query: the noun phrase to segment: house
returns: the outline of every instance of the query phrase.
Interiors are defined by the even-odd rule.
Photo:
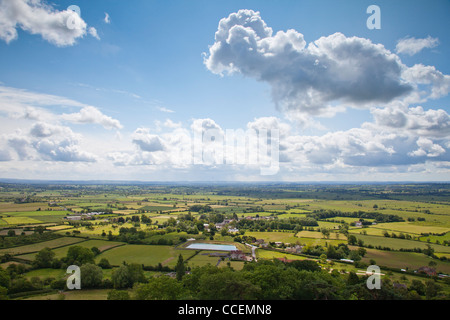
[[[70,221],[77,221],[82,219],[82,217],[80,216],[67,216],[63,218]]]
[[[293,247],[289,247],[284,250],[291,253],[300,253],[302,252],[303,246],[297,245]]]
[[[216,223],[215,226],[217,230],[221,230],[226,224],[225,222],[220,222],[222,223]]]
[[[230,251],[230,258],[234,260],[252,261],[253,259],[253,258],[246,255],[241,251],[240,250],[236,250],[234,251]]]
[[[363,225],[361,221],[356,221],[355,224],[356,227],[362,227],[362,225]]]
[[[428,275],[429,276],[435,276],[436,274],[436,270],[433,268],[426,266],[420,268],[416,271],[419,273],[423,273]]]

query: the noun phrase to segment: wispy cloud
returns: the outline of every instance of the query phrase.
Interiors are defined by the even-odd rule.
[[[158,105],[157,109],[162,112],[169,113],[174,113],[176,112],[172,110],[165,107],[159,106]]]
[[[110,24],[111,22],[109,14],[105,12],[104,22],[107,24]]]
[[[432,48],[436,47],[439,43],[439,39],[428,36],[427,38],[417,39],[413,37],[409,38],[405,38],[398,41],[396,47],[396,52],[400,54],[407,54],[411,56],[416,54],[422,50],[426,48]]]
[[[104,114],[96,107],[92,106],[67,98],[54,95],[43,94],[15,88],[0,86],[0,112],[6,114],[9,118],[16,119],[24,119],[51,122],[67,121],[73,123],[87,123],[100,125],[107,129],[121,129],[122,127],[119,120],[110,117]],[[68,114],[57,114],[49,109],[54,106],[58,106],[62,108],[67,107],[73,107],[80,108],[80,111]]]

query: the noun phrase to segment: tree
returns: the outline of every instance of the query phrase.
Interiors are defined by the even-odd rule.
[[[297,269],[298,270],[303,270],[315,272],[321,271],[321,268],[317,262],[313,260],[295,260],[287,264]]]
[[[102,258],[98,264],[98,266],[102,268],[103,269],[111,269],[112,267],[109,262],[106,258]]]
[[[128,267],[124,265],[123,265],[116,269],[113,269],[112,276],[112,280],[114,288],[116,289],[131,288],[133,284],[131,280],[131,276]]]
[[[96,256],[100,254],[102,252],[96,247],[92,247],[91,250],[94,254],[94,256]]]
[[[359,256],[364,257],[367,252],[368,251],[364,248],[361,247],[357,249]]]
[[[325,236],[323,237],[329,238],[330,236],[330,230],[326,228],[322,228],[321,231],[321,233]]]
[[[94,264],[88,263],[86,263],[80,267],[81,275],[81,287],[84,288],[96,288],[100,287],[102,283],[103,275],[102,268],[99,267]]]
[[[355,285],[359,283],[359,278],[355,272],[353,271],[351,271],[348,276],[347,281],[347,285]]]
[[[10,288],[11,283],[11,279],[9,274],[4,270],[1,267],[0,269],[0,287],[3,287],[7,289]]]
[[[162,276],[158,277],[154,277],[150,278],[148,284],[138,284],[134,291],[136,300],[176,300],[182,298],[183,293],[184,291],[182,283],[170,277],[166,276]]]
[[[359,261],[361,260],[361,256],[359,254],[357,250],[352,250],[354,251],[350,251],[349,259],[350,257],[350,259],[355,261]]]
[[[70,247],[67,253],[66,260],[69,265],[76,265],[80,266],[86,263],[90,263],[94,264],[94,253],[88,248],[83,247],[79,246],[74,246]]]
[[[146,279],[144,273],[143,266],[139,264],[135,263],[132,263],[128,265],[127,266],[129,272],[131,283],[132,283],[131,286],[135,283],[141,283],[146,282]]]
[[[38,252],[33,263],[34,267],[39,268],[49,268],[51,267],[54,260],[55,254],[50,248],[46,247]]]
[[[10,298],[7,295],[7,288],[0,286],[0,300],[7,300]]]
[[[438,285],[432,280],[428,280],[425,285],[425,293],[427,300],[431,299],[437,296],[437,295],[442,289],[442,287]]]
[[[175,268],[176,275],[176,279],[179,281],[181,281],[184,275],[186,270],[183,258],[181,254],[180,254],[178,258],[177,264]]]
[[[7,237],[12,237],[16,236],[15,230],[11,230],[13,229],[9,230],[7,234],[9,236]]]
[[[349,235],[348,238],[348,244],[351,245],[356,245],[357,242],[357,238],[353,235]]]
[[[423,282],[419,280],[414,280],[416,279],[412,280],[411,284],[409,289],[412,290],[416,291],[419,295],[425,295],[425,286]]]
[[[438,264],[434,261],[430,261],[428,264],[429,267],[435,268],[437,265]]]

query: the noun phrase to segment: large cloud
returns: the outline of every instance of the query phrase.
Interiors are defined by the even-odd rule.
[[[92,27],[88,28],[86,22],[75,12],[71,10],[56,11],[49,5],[40,0],[0,0],[0,38],[8,43],[18,38],[17,27],[32,34],[39,34],[47,41],[58,46],[69,46],[75,44],[76,40],[85,36],[87,32],[98,39],[97,31]]]
[[[425,111],[422,106],[414,107],[407,107],[399,105],[382,108],[376,108],[371,111],[374,116],[376,124],[382,127],[398,131],[399,130],[406,130],[418,136],[423,136],[441,138],[450,137],[450,116],[444,109],[430,109]]]
[[[97,161],[97,156],[81,149],[80,145],[81,135],[75,133],[68,127],[40,122],[33,124],[28,133],[19,129],[14,133],[5,135],[4,139],[7,141],[8,145],[17,155],[19,160],[39,160],[63,162],[93,162]],[[10,156],[10,160],[14,160]]]
[[[220,21],[215,37],[215,42],[210,48],[204,62],[207,68],[212,72],[218,74],[239,72],[244,75],[270,84],[274,101],[279,108],[286,111],[297,111],[309,115],[329,115],[342,110],[342,106],[336,106],[336,102],[358,107],[380,103],[386,103],[407,93],[412,90],[412,86],[404,81],[401,76],[405,67],[397,56],[386,49],[382,45],[374,44],[369,40],[355,37],[347,37],[340,33],[336,33],[327,37],[322,37],[313,43],[307,45],[302,34],[294,30],[280,31],[275,34],[261,18],[259,13],[251,10],[239,10]]]
[[[132,138],[132,142],[138,146],[142,151],[151,152],[161,151],[164,150],[164,146],[163,142],[159,136],[157,135],[151,134],[149,129],[145,128],[139,128],[133,133]]]
[[[445,75],[439,71],[433,66],[426,66],[422,64],[417,64],[404,70],[402,76],[411,83],[413,83],[416,88],[414,92],[417,97],[415,101],[413,100],[410,102],[423,102],[430,98],[431,99],[437,99],[444,96],[448,95],[450,91],[450,75]],[[426,86],[421,90],[419,90],[418,85]]]

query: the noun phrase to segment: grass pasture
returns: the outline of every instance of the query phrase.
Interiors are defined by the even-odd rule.
[[[329,238],[325,237],[321,232],[309,231],[301,231],[296,234],[296,237],[303,238],[323,239],[340,240],[347,240],[347,237],[344,235],[339,233],[337,234],[333,232],[331,232]]]
[[[295,243],[300,240],[296,237],[295,238],[295,233],[291,232],[246,232],[245,235],[248,236],[254,237],[257,239],[263,239],[268,242],[277,242],[290,243],[295,244]]]
[[[111,289],[91,289],[89,290],[84,289],[80,290],[74,290],[66,291],[62,293],[55,293],[51,294],[39,295],[30,297],[23,300],[90,300],[88,301],[97,300],[107,300],[108,293]]]
[[[304,260],[308,259],[308,258],[301,256],[286,253],[273,251],[271,250],[258,249],[256,252],[257,259],[266,259],[270,260],[274,259],[285,258],[289,260]]]
[[[123,261],[130,263],[137,263],[155,267],[159,262],[164,266],[166,265],[172,267],[176,265],[178,255],[182,254],[184,260],[193,255],[196,251],[184,250],[178,250],[170,246],[148,245],[126,245],[116,247],[102,253],[96,257],[96,264],[103,258],[106,258],[113,265],[121,265]]]
[[[364,245],[370,245],[374,246],[388,247],[394,250],[407,249],[412,249],[417,248],[426,249],[428,244],[420,241],[415,241],[396,238],[392,238],[376,236],[368,235],[356,235],[356,238],[364,241]],[[433,244],[429,244],[436,252],[445,253],[450,253],[450,246],[445,246]]]
[[[36,218],[22,217],[3,217],[2,220],[6,222],[9,225],[18,225],[35,224],[39,224],[44,222],[45,221],[34,219]]]
[[[394,268],[414,270],[424,266],[428,266],[428,264],[432,259],[420,253],[409,252],[385,251],[371,249],[367,249],[366,248],[367,252],[362,261],[366,263],[369,263],[371,259],[375,260],[376,264],[380,266],[385,266]],[[437,265],[436,270],[441,271],[446,273],[450,273],[450,263],[448,262],[437,261]]]
[[[51,249],[81,243],[86,240],[81,238],[67,237],[63,237],[58,239],[47,241],[17,247],[2,249],[0,249],[0,255],[7,253],[14,255],[20,255],[27,254],[39,251],[47,247]]]
[[[436,233],[441,234],[450,231],[449,228],[441,227],[437,226],[423,225],[417,222],[413,223],[409,222],[395,222],[393,223],[383,223],[371,226],[371,228],[387,230],[391,232],[400,232],[412,234],[416,234],[418,235],[428,233]]]

